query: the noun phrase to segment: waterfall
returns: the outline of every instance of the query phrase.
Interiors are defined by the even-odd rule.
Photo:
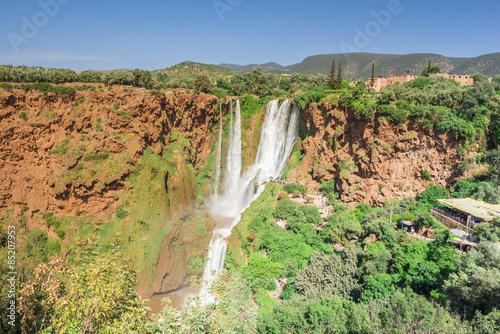
[[[225,193],[229,193],[233,194],[237,192],[238,184],[241,174],[241,167],[242,163],[241,156],[241,118],[240,103],[237,99],[234,120],[234,124],[233,124],[232,101],[230,109],[231,115],[230,131],[227,154],[225,174]]]
[[[207,203],[213,216],[231,223],[217,225],[213,232],[208,255],[208,260],[204,270],[203,283],[200,294],[206,297],[206,303],[213,302],[213,297],[207,293],[208,286],[216,274],[223,269],[227,245],[227,239],[230,235],[232,228],[241,220],[241,214],[263,191],[267,182],[272,178],[278,178],[283,173],[297,138],[299,121],[299,111],[297,105],[292,108],[289,100],[284,101],[280,107],[278,99],[268,103],[264,122],[262,126],[259,146],[254,163],[242,175],[241,170],[241,125],[240,104],[238,99],[236,105],[234,126],[232,120],[232,108],[231,112],[231,120],[226,166],[224,175],[225,181],[225,187],[223,193],[218,197],[210,199]]]
[[[220,185],[221,163],[222,140],[222,106],[221,102],[219,106],[220,116],[220,122],[218,138],[218,143],[216,155],[216,167],[215,186],[214,197],[217,198],[219,194]]]

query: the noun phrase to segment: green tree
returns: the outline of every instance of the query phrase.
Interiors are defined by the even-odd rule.
[[[465,198],[469,197],[474,193],[476,192],[479,185],[478,183],[475,183],[470,180],[460,180],[451,188],[452,196],[452,197],[457,198]]]
[[[61,258],[55,258],[48,263],[42,262],[37,265],[33,271],[33,275],[28,277],[21,285],[19,290],[18,309],[20,316],[21,330],[26,333],[37,333],[47,329],[50,325],[50,320],[54,314],[55,306],[64,293],[64,283],[61,279],[66,271],[65,266],[63,266]]]
[[[486,222],[478,223],[474,228],[474,234],[478,241],[490,241],[495,243],[500,242],[500,217],[499,217],[490,222]]]
[[[359,291],[361,287],[355,276],[357,268],[357,257],[354,249],[348,248],[344,253],[343,257],[336,254],[327,255],[321,252],[313,253],[310,260],[310,264],[298,273],[294,281],[295,288],[304,294],[307,299],[319,299],[322,297],[329,297],[338,296],[348,300],[353,298]]]
[[[379,241],[374,242],[376,243],[370,243],[366,245],[366,251],[363,258],[358,274],[366,281],[366,275],[370,276],[374,276],[387,273],[389,267],[389,263],[392,259],[391,253],[387,250],[384,243]]]
[[[336,83],[336,68],[335,59],[332,60],[331,70],[328,77],[327,82],[327,84],[329,88],[336,89],[335,87],[337,86]]]
[[[281,218],[287,220],[298,216],[297,205],[297,203],[291,200],[288,197],[286,198],[278,201],[278,203],[273,213],[274,217]]]
[[[338,71],[336,80],[335,85],[335,89],[340,89],[342,86],[343,77],[342,76],[342,64],[340,60],[339,62]]]
[[[208,93],[212,91],[212,84],[210,78],[206,75],[197,75],[195,80],[195,84],[198,90],[205,93]]]
[[[426,242],[416,242],[407,244],[399,250],[398,254],[394,259],[393,269],[399,280],[401,287],[408,286],[418,293],[426,295],[430,294],[431,290],[439,288],[440,278],[440,268],[435,262],[429,260],[429,249]]]
[[[428,67],[427,65],[421,72],[420,76],[424,77],[428,77],[429,75],[430,74],[441,73],[441,69],[440,66],[437,65],[431,66],[431,60],[429,59]]]
[[[321,192],[327,197],[329,201],[334,201],[338,196],[338,194],[336,192],[335,179],[332,178],[332,179],[322,183],[320,189]]]
[[[205,303],[203,299],[205,297],[199,295],[189,298],[186,306],[181,313],[179,320],[172,316],[173,310],[166,312],[170,319],[170,324],[177,320],[175,325],[180,324],[179,332],[184,334],[225,333],[255,333],[256,311],[254,304],[247,299],[249,291],[240,275],[226,271],[221,271],[209,286],[209,291],[216,300],[212,303]]]
[[[500,186],[500,147],[496,149],[489,151],[487,155],[487,159],[486,160],[490,167],[490,177],[492,181],[493,182],[497,185]]]
[[[100,259],[82,268],[72,268],[69,273],[65,289],[65,294],[57,300],[54,309],[54,315],[50,321],[52,330],[59,333],[74,332],[141,332],[145,331],[145,321],[147,309],[136,292],[136,282],[135,273],[127,269],[124,265],[120,265],[115,261]]]
[[[365,303],[369,302],[373,299],[381,299],[385,298],[393,292],[396,288],[392,275],[383,273],[375,275],[371,275],[364,277],[364,290],[361,295],[360,301]]]
[[[273,262],[269,257],[264,257],[263,252],[256,252],[251,254],[248,260],[248,264],[241,270],[243,274],[246,279],[251,281],[260,279],[264,277],[269,278],[278,278],[282,272],[284,268],[282,263]]]
[[[374,86],[375,78],[375,64],[373,63],[372,65],[371,80],[370,86],[372,87]]]
[[[372,319],[372,330],[376,333],[421,333],[464,334],[472,333],[472,329],[467,321],[461,321],[460,317],[426,300],[426,298],[415,293],[410,288],[406,288],[401,291],[396,290],[389,294],[383,299],[375,299],[370,302],[368,306],[371,314],[375,315]]]
[[[385,217],[382,217],[371,219],[366,216],[365,220],[369,220],[365,224],[364,229],[366,234],[374,234],[377,238],[385,243],[387,247],[392,248],[396,246],[397,242],[397,237],[395,229],[395,225],[389,221],[389,216]]]
[[[367,308],[360,307],[352,301],[348,301],[336,296],[332,297],[323,297],[317,300],[291,300],[275,307],[272,313],[262,315],[258,319],[257,327],[258,333],[334,333],[338,334],[359,333],[369,333],[374,332],[371,327],[373,325],[370,321],[369,313]]]
[[[449,279],[444,282],[444,293],[448,296],[451,303],[451,309],[472,319],[477,309],[483,314],[487,314],[494,309],[500,309],[500,253],[494,244],[487,242],[482,242],[477,246],[465,254],[460,254],[457,261],[458,272],[450,274]]]
[[[416,197],[417,203],[413,209],[414,211],[418,211],[429,212],[433,207],[438,205],[437,199],[444,199],[449,198],[450,195],[448,190],[444,186],[440,185],[431,185],[427,189],[422,192]]]
[[[489,203],[497,204],[500,203],[500,187],[495,185],[495,184],[488,182],[482,182],[478,187],[476,192],[473,194],[472,198],[483,201]]]

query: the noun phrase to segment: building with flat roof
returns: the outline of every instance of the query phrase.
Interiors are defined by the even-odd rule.
[[[449,80],[454,80],[458,83],[463,86],[469,85],[473,85],[474,81],[474,79],[467,75],[453,75],[438,73],[431,73],[430,75],[429,73],[429,77],[442,77]]]
[[[379,76],[375,77],[372,85],[371,78],[366,79],[366,85],[367,89],[372,88],[376,91],[380,91],[384,87],[392,85],[396,83],[403,84],[414,80],[420,77],[419,76],[406,74],[407,75],[391,75],[388,77]],[[438,73],[429,74],[429,77],[442,77],[449,80],[454,80],[458,83],[463,86],[468,85],[473,85],[474,79],[467,75],[453,75]]]
[[[476,200],[469,198],[463,199],[440,199],[436,200],[442,205],[432,209],[430,213],[443,223],[450,228],[454,228],[458,225],[460,227],[465,227],[469,233],[477,223],[484,222],[489,222],[498,217],[500,217],[500,204],[487,203],[482,201]]]
[[[375,77],[373,85],[371,85],[371,78],[369,78],[366,82],[367,89],[368,88],[372,88],[376,91],[380,91],[382,88],[388,86],[396,84],[394,83],[404,84],[404,83],[412,81],[419,77],[420,76],[406,74],[408,75],[391,75],[387,78],[382,76]]]

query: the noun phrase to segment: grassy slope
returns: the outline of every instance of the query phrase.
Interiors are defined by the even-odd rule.
[[[71,261],[76,262],[86,261],[86,255],[117,253],[125,260],[131,261],[138,272],[146,270],[150,279],[154,277],[162,248],[182,229],[183,240],[190,243],[178,243],[176,251],[184,251],[184,247],[190,247],[189,254],[197,253],[202,254],[207,240],[209,240],[212,222],[194,211],[191,203],[198,195],[198,187],[194,168],[185,161],[184,150],[189,148],[189,141],[182,137],[178,132],[174,131],[172,135],[176,140],[159,155],[148,149],[137,163],[133,175],[126,180],[126,192],[120,197],[115,214],[107,224],[100,226],[91,225],[80,220],[76,220],[75,237],[76,242],[68,246],[71,251]],[[188,274],[201,274],[203,267],[202,258],[188,259],[189,265]],[[91,251],[86,251],[87,247],[79,247],[86,244]],[[180,213],[188,216],[180,217]]]

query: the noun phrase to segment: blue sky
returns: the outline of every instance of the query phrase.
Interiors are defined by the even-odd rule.
[[[7,64],[52,67],[65,67],[77,70],[98,69],[138,68],[151,70],[163,68],[188,60],[206,63],[232,63],[243,64],[273,61],[286,65],[296,63],[311,55],[329,53],[341,53],[346,48],[364,52],[405,54],[422,52],[442,54],[448,56],[473,56],[500,51],[500,2],[496,0],[471,1],[457,0],[356,0],[352,1],[324,0],[297,1],[293,0],[186,0],[182,1],[74,0],[20,0],[3,2],[0,14],[0,64]],[[389,13],[390,17],[381,15],[378,22],[372,13]]]

